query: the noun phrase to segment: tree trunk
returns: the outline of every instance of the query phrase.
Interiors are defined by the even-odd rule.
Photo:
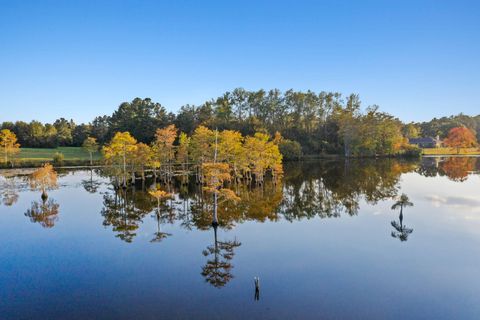
[[[123,187],[126,188],[126,178],[127,180],[126,173],[126,156],[124,152],[123,157],[123,172],[124,170],[123,175]]]
[[[214,207],[213,218],[212,225],[214,226],[218,226],[218,214],[217,209],[218,207],[217,202],[218,196],[216,191],[214,194]]]
[[[400,224],[401,228],[403,228],[402,223],[403,225],[403,206],[401,206],[400,214],[399,216]]]

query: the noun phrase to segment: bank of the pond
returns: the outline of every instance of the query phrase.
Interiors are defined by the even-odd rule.
[[[480,149],[478,148],[461,148],[458,150],[455,148],[448,148],[444,147],[442,148],[426,148],[422,149],[422,154],[425,155],[431,155],[446,156],[467,155],[480,155]]]
[[[304,155],[298,159],[283,159],[287,161],[311,160],[319,160],[326,159],[324,160],[335,159],[387,159],[391,158],[402,159],[417,159],[421,157],[421,154],[406,154],[384,155],[354,155],[347,157],[341,154],[317,154],[313,155]]]
[[[21,152],[14,160],[13,167],[11,163],[0,162],[0,169],[19,168],[32,168],[39,167],[48,162],[52,164],[56,167],[80,168],[85,167],[91,168],[89,155],[82,148],[76,147],[62,147],[53,149],[29,148],[22,148]],[[420,156],[397,155],[383,156],[359,156],[345,157],[344,155],[336,154],[308,154],[296,159],[284,159],[284,162],[293,162],[309,160],[331,160],[348,159],[373,159],[386,158],[409,159],[419,158]],[[93,156],[93,167],[99,167],[103,166],[102,157],[100,151]],[[54,155],[57,153],[62,153],[64,157],[63,161],[57,163],[54,159]]]
[[[82,147],[59,147],[57,148],[21,148],[20,154],[16,156],[14,163],[14,168],[23,168],[38,167],[47,162],[53,163],[56,167],[85,167],[90,166],[90,156]],[[476,148],[461,148],[458,154],[456,149],[448,148],[426,148],[418,155],[412,155],[402,154],[386,156],[353,156],[348,158],[352,159],[375,158],[405,158],[409,159],[413,158],[417,158],[421,156],[471,156],[480,155],[480,149]],[[298,159],[284,159],[285,161],[292,162],[304,160],[329,159],[342,159],[347,158],[343,155],[339,154],[307,154]],[[93,156],[93,164],[96,166],[102,165],[102,156],[100,152],[96,152]],[[61,163],[55,163],[54,157],[57,152],[63,154],[64,158]],[[6,164],[0,161],[0,168],[13,168],[10,163]]]

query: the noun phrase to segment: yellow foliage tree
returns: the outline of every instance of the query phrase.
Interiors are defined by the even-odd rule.
[[[161,202],[167,199],[172,198],[172,194],[169,193],[158,188],[152,190],[151,191],[150,189],[149,194],[157,200],[157,210],[156,214],[157,222],[157,232],[155,232],[155,237],[150,241],[153,242],[159,242],[163,239],[171,235],[171,234],[164,232],[163,233],[160,229],[160,221],[161,215],[160,208]]]
[[[277,181],[278,178],[283,175],[283,167],[282,163],[283,157],[275,140],[274,140],[270,142],[267,142],[267,148],[265,156],[266,155],[268,168],[271,170],[274,181]]]
[[[245,151],[247,155],[247,158],[251,171],[255,177],[255,181],[260,184],[263,183],[265,174],[270,169],[275,180],[276,179],[283,174],[282,156],[276,143],[277,140],[269,141],[269,135],[264,133],[257,132],[253,137],[247,137],[245,140]]]
[[[3,156],[6,164],[7,162],[8,164],[9,157],[11,160],[11,157],[20,152],[20,144],[17,143],[17,138],[15,134],[9,130],[8,129],[4,129],[0,131],[0,148],[1,148],[0,152]]]
[[[269,137],[267,134],[257,132],[254,136],[250,136],[245,139],[245,148],[247,155],[247,157],[251,171],[255,177],[255,181],[258,183],[262,183],[266,171],[268,167],[268,160],[266,156],[267,149],[267,145]],[[249,178],[251,179],[251,175]],[[247,173],[250,174],[250,172]]]
[[[131,136],[129,132],[117,132],[112,139],[109,144],[103,147],[103,151],[105,159],[109,165],[121,165],[123,169],[123,186],[126,187],[127,179],[127,158],[135,152],[137,148],[137,142],[135,138]]]
[[[177,150],[176,157],[177,163],[181,166],[182,170],[182,177],[184,178],[183,181],[186,182],[189,168],[188,164],[189,162],[189,149],[191,137],[190,139],[185,132],[181,132],[179,136],[179,142]]]
[[[213,194],[214,200],[214,205],[213,220],[212,225],[218,225],[218,216],[217,211],[219,202],[230,201],[236,202],[241,199],[231,190],[227,188],[223,188],[225,182],[231,181],[230,166],[226,163],[202,163],[203,180],[205,185],[203,188],[206,192]]]
[[[191,138],[190,148],[192,160],[197,164],[197,179],[200,183],[203,177],[202,168],[202,164],[204,163],[213,161],[214,154],[213,145],[215,141],[215,132],[203,126],[198,126],[195,130]]]
[[[154,190],[150,190],[149,192],[150,196],[154,197],[157,201],[157,209],[159,210],[160,205],[163,200],[168,199],[172,197],[172,194],[167,192],[160,189],[156,189]]]
[[[137,164],[137,168],[139,169],[142,180],[145,180],[145,169],[147,165],[151,164],[152,155],[152,151],[150,147],[146,144],[142,143],[138,143],[135,152],[134,151],[135,163]]]
[[[165,180],[170,181],[173,174],[173,170],[172,165],[175,158],[174,147],[174,142],[177,136],[177,131],[175,125],[170,125],[166,127],[161,129],[157,129],[154,142],[152,147],[153,151],[154,157],[159,164],[164,167],[165,171]]]
[[[201,166],[203,167],[204,181],[205,185],[204,190],[210,192],[214,192],[219,189],[223,186],[224,182],[229,182],[231,179],[230,169],[228,163],[205,163]]]
[[[240,132],[236,131],[229,130],[225,130],[219,133],[218,154],[218,160],[221,162],[225,162],[229,164],[233,173],[233,179],[237,180],[241,178],[243,172],[248,166],[247,156],[246,151],[243,145],[244,139]]]
[[[214,136],[214,147],[213,162],[209,163],[202,163],[202,168],[203,180],[205,184],[204,189],[206,191],[213,194],[214,202],[214,208],[212,226],[215,228],[218,224],[218,202],[231,201],[236,202],[240,200],[238,196],[231,190],[223,187],[224,183],[227,181],[231,181],[231,170],[228,163],[221,163],[217,162],[218,158],[218,131],[215,129]]]
[[[42,199],[45,200],[48,198],[47,192],[45,191],[54,189],[58,187],[57,180],[57,174],[52,165],[47,163],[40,168],[33,172],[30,177],[30,185],[32,189],[37,190],[42,190]]]

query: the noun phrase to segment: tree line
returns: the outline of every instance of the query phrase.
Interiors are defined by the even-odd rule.
[[[428,137],[434,137],[438,136],[441,140],[447,138],[449,133],[453,128],[462,127],[468,128],[474,133],[477,138],[480,134],[480,115],[474,116],[470,116],[460,113],[460,114],[447,117],[437,118],[424,122],[414,122],[405,124],[403,130],[404,134],[407,138]]]
[[[407,138],[439,135],[443,139],[453,127],[464,126],[476,132],[480,131],[480,116],[470,117],[462,114],[448,118],[434,119],[429,122],[404,124],[397,118],[380,110],[376,105],[363,108],[358,95],[352,94],[345,97],[336,92],[288,91],[282,93],[279,89],[250,91],[241,88],[237,88],[232,91],[198,105],[183,105],[176,114],[169,112],[160,104],[149,99],[136,98],[130,102],[123,102],[112,115],[99,116],[89,123],[76,124],[73,120],[59,119],[51,124],[34,121],[27,123],[22,121],[2,123],[1,128],[10,130],[16,134],[19,143],[24,147],[81,146],[87,137],[93,137],[102,145],[111,140],[116,132],[129,132],[137,141],[148,144],[154,141],[157,128],[162,128],[172,125],[189,136],[201,125],[211,129],[239,131],[244,136],[252,135],[256,132],[263,132],[273,136],[277,131],[286,139],[281,147],[284,158],[297,157],[302,153],[308,154],[385,155],[390,155],[409,151]]]

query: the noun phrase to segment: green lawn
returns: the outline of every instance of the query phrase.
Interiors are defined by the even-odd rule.
[[[423,154],[426,155],[458,155],[456,154],[463,155],[480,155],[480,149],[478,148],[460,148],[460,152],[458,154],[456,148],[447,148],[443,147],[445,148],[424,148],[423,150]]]
[[[56,152],[63,153],[65,161],[90,161],[89,153],[80,147],[60,147],[58,148],[21,148],[21,152],[16,158],[21,161],[53,161],[53,157]],[[100,152],[98,152],[93,155],[93,160],[97,160],[101,158]]]

